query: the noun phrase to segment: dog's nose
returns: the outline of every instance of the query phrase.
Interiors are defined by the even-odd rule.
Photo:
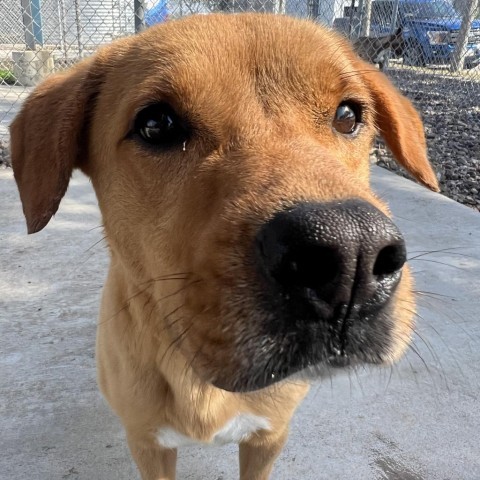
[[[314,305],[317,312],[325,319],[340,319],[353,312],[368,309],[374,310],[387,302],[401,277],[401,270],[406,260],[406,251],[404,239],[394,223],[382,212],[367,202],[359,199],[349,199],[343,201],[324,203],[303,203],[284,211],[279,212],[260,229],[256,237],[257,260],[265,277],[288,300]]]

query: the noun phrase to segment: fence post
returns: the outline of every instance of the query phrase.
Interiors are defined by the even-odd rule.
[[[145,29],[145,1],[143,0],[134,0],[134,13],[135,29],[135,33],[139,33]]]
[[[274,5],[274,13],[279,14],[285,14],[285,6],[286,8],[285,2],[286,4],[285,0],[275,0]]]
[[[25,39],[26,47],[29,50],[35,50],[36,45],[33,25],[32,6],[30,0],[21,0],[21,6],[23,22]]]
[[[372,6],[372,0],[365,0],[363,16],[362,15],[361,27],[361,31],[360,36],[361,36],[365,37],[369,35],[370,29],[371,18]]]
[[[462,23],[456,42],[455,50],[451,60],[450,70],[454,72],[460,71],[463,69],[469,33],[478,7],[478,0],[469,0],[464,3],[465,7],[463,11]]]
[[[353,33],[353,38],[356,39],[361,35],[362,26],[363,22],[364,4],[364,0],[359,0],[357,10],[354,14],[355,22]]]
[[[391,24],[390,33],[392,34],[396,31],[397,27],[397,22],[399,6],[399,0],[395,0],[393,7],[392,15],[391,20]]]
[[[61,33],[61,42],[62,48],[64,55],[65,61],[67,58],[67,40],[66,42],[67,35],[66,18],[65,9],[65,5],[64,0],[58,0],[58,11],[59,21]]]
[[[35,39],[36,43],[43,46],[43,39],[42,20],[40,6],[40,0],[30,0],[31,4],[31,12],[33,24],[33,32]]]
[[[83,51],[82,36],[81,13],[80,9],[79,0],[74,0],[75,19],[76,29],[77,44],[78,50],[78,54],[79,58],[83,58]]]
[[[309,18],[316,20],[319,15],[319,0],[309,0],[308,3],[308,14]]]
[[[354,38],[353,37],[354,32],[354,28],[355,12],[354,14],[355,8],[355,0],[351,0],[350,8],[349,13],[348,37],[350,39]],[[342,12],[343,16],[344,12]]]
[[[395,0],[394,2],[391,20],[390,30],[390,34],[393,35],[397,29],[397,24],[399,5],[399,0]],[[390,60],[391,52],[392,51],[388,51],[386,55],[386,59],[384,64],[384,68],[388,69]]]

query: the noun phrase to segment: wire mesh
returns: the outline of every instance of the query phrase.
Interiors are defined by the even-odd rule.
[[[25,97],[36,84],[51,73],[62,70],[95,51],[100,46],[117,38],[133,34],[153,24],[196,13],[203,14],[219,11],[235,13],[246,11],[269,12],[310,18],[333,28],[351,40],[360,56],[375,64],[393,78],[400,88],[412,96],[422,94],[415,86],[427,84],[433,88],[454,83],[458,87],[444,91],[447,96],[459,89],[468,93],[470,99],[480,107],[480,0],[454,0],[453,4],[446,0],[0,0],[0,140],[8,141],[8,125]]]

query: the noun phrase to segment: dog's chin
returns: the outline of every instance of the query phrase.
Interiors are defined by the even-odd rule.
[[[274,331],[270,320],[270,326],[258,330],[254,336],[250,330],[248,338],[239,340],[236,347],[222,358],[221,365],[211,363],[203,379],[218,388],[232,392],[252,392],[271,387],[280,382],[313,381],[329,378],[343,371],[369,365],[390,365],[395,357],[395,352],[405,349],[399,343],[399,337],[391,305],[386,305],[380,311],[362,318],[348,319],[349,326],[344,333],[345,337],[339,341],[338,336],[333,335],[330,324],[319,319],[314,323],[305,322],[299,327],[298,317],[278,322]]]
[[[217,388],[234,393],[248,393],[255,392],[287,382],[305,382],[309,383],[331,377],[332,375],[332,368],[326,361],[321,363],[303,368],[297,371],[293,368],[286,369],[281,372],[277,371],[254,377],[244,378],[241,375],[234,378],[216,378],[210,382]]]
[[[251,376],[243,376],[240,374],[232,378],[218,377],[209,381],[210,383],[217,388],[234,393],[248,393],[255,392],[287,382],[292,383],[312,383],[332,378],[340,373],[355,369],[356,367],[389,365],[389,360],[371,362],[361,361],[357,359],[352,359],[347,356],[333,356],[318,363],[296,368],[292,366],[281,370],[277,369],[271,372],[265,372],[260,375],[257,373]]]
[[[359,367],[374,366],[385,366],[392,363],[392,356],[378,351],[373,351],[368,354],[362,353],[361,355],[340,353],[323,355],[319,354],[316,358],[308,357],[290,358],[280,355],[269,359],[265,362],[260,361],[260,368],[254,364],[244,370],[240,367],[227,369],[233,374],[225,375],[226,369],[220,373],[208,379],[209,383],[220,389],[236,393],[247,393],[257,391],[287,382],[293,383],[298,382],[311,383],[325,379],[330,379],[340,373],[349,371]]]

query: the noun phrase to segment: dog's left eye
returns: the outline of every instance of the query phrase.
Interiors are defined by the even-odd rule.
[[[347,135],[352,134],[356,132],[361,122],[361,108],[357,105],[353,103],[349,102],[343,103],[337,108],[333,122],[334,129],[343,134]]]
[[[186,125],[177,115],[169,105],[163,104],[154,104],[146,107],[137,114],[134,124],[133,132],[150,145],[167,148],[180,145],[186,141],[188,135]]]

